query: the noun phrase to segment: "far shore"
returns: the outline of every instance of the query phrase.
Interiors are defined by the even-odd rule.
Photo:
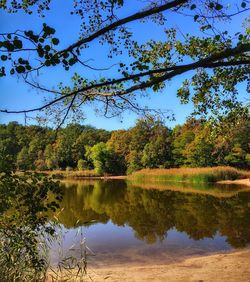
[[[97,179],[104,180],[113,180],[117,179],[124,180],[129,178],[129,176],[125,175],[115,176],[109,175],[105,176],[85,175],[83,175],[77,172],[76,173],[68,172],[43,171],[42,173],[50,175],[54,175],[57,177],[58,175],[58,179],[67,180],[99,180]],[[245,179],[227,180],[218,181],[215,183],[222,184],[230,184],[243,185],[250,186],[250,178],[243,178]],[[167,182],[182,182],[189,183],[189,181],[182,181],[164,180]]]
[[[122,180],[126,179],[134,181],[153,182],[158,181],[156,182],[183,183],[191,183],[201,184],[205,183],[232,184],[250,186],[250,172],[236,169],[231,167],[213,167],[209,168],[187,168],[155,169],[144,169],[136,172],[131,175],[118,175],[120,176],[105,174],[107,175],[99,175],[93,170],[84,170],[80,171],[74,170],[63,170],[41,171],[38,172],[48,175],[54,175],[56,179],[65,180],[93,180],[97,179],[104,180],[113,180],[118,179]]]
[[[61,180],[63,180],[67,181],[68,180],[76,180],[74,181],[81,180],[99,180],[97,179],[104,180],[113,180],[117,179],[124,180],[128,178],[129,177],[125,175],[123,176],[102,176],[78,177],[77,178],[71,177],[66,177]],[[243,185],[250,186],[250,179],[248,178],[245,179],[229,180],[218,181],[215,183],[220,184],[224,184],[233,185],[231,184],[239,185]],[[188,181],[184,182],[185,181],[174,181],[168,180],[170,181],[164,180],[167,182],[172,182],[185,183],[189,183]]]
[[[93,281],[98,282],[102,281],[113,282],[117,281],[132,282],[142,282],[146,281],[161,282],[178,282],[182,281],[189,282],[234,282],[238,281],[245,282],[250,282],[250,270],[249,266],[250,258],[250,249],[243,249],[241,250],[228,252],[202,256],[191,257],[187,258],[182,261],[158,265],[156,264],[142,265],[121,263],[117,265],[109,266],[98,268],[93,268],[89,267],[86,276],[84,276],[85,281]],[[50,277],[45,281],[52,281]],[[76,280],[68,280],[72,282]]]
[[[74,181],[81,180],[117,180],[125,180],[129,177],[125,175],[121,176],[93,176],[71,177],[65,177],[61,180],[66,180],[64,181],[71,180],[76,180]],[[218,181],[214,183],[221,184],[222,184],[233,185],[231,184],[238,185],[243,185],[250,186],[250,179],[248,178],[245,179],[229,180]],[[184,182],[185,181],[174,181],[168,180],[170,181],[164,180],[167,182],[176,182],[181,183],[181,182],[185,183],[189,183],[188,181]]]

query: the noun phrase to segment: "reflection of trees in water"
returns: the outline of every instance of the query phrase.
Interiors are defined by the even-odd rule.
[[[208,237],[212,238],[217,232],[227,237],[227,241],[234,247],[240,247],[244,246],[250,242],[250,193],[242,192],[235,196],[228,198],[218,198],[213,196],[190,193],[184,193],[167,190],[163,191],[142,189],[138,187],[133,187],[128,185],[123,181],[97,181],[90,183],[80,182],[64,188],[65,196],[62,203],[63,210],[59,216],[59,220],[67,227],[73,227],[79,219],[78,225],[95,220],[95,221],[104,223],[111,219],[113,223],[120,226],[127,224],[133,228],[136,237],[143,239],[150,243],[154,242],[158,239],[163,239],[168,230],[175,227],[179,231],[184,231],[193,239],[198,240]]]

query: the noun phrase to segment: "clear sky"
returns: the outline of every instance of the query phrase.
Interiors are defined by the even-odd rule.
[[[46,12],[46,18],[39,18],[36,14],[28,16],[21,12],[16,14],[7,14],[3,11],[0,11],[0,26],[1,32],[6,32],[15,31],[16,29],[25,30],[31,29],[40,30],[43,22],[46,22],[49,26],[55,27],[59,38],[62,39],[59,46],[63,48],[77,40],[79,34],[80,20],[77,16],[72,16],[69,14],[72,1],[67,1],[53,0],[50,11]],[[43,98],[49,94],[43,93],[39,93],[14,77],[0,78],[0,104],[1,108],[17,110],[22,109],[26,109],[42,105]],[[171,127],[178,123],[183,123],[192,110],[192,105],[180,105],[179,101],[176,97],[176,91],[184,79],[181,75],[169,83],[167,88],[161,93],[154,93],[150,91],[150,98],[145,98],[141,99],[141,104],[146,105],[152,108],[168,109],[172,110],[176,118],[175,122],[166,121],[166,124]],[[133,126],[135,121],[138,116],[130,112],[125,112],[122,119],[115,118],[109,119],[95,115],[92,107],[85,107],[85,114],[86,118],[82,124],[90,124],[99,128],[104,128],[108,130],[123,128],[127,128]],[[143,25],[137,23],[133,25],[133,30],[137,38],[142,42],[148,40],[153,36],[156,40],[162,40],[164,36],[163,27],[157,27],[151,23]],[[58,82],[62,81],[66,84],[70,82],[70,74],[61,68],[53,69],[46,68],[42,73],[41,77],[43,85],[50,87],[57,86]],[[91,51],[86,50],[86,59],[92,58],[91,65],[98,67],[106,67],[115,62],[106,57],[106,49],[104,49],[94,42],[91,45]],[[180,28],[183,33],[190,32],[195,32],[192,18],[170,16],[167,25]],[[15,120],[23,124],[24,115],[16,115],[0,114],[0,123],[5,123]],[[136,7],[131,0],[126,7],[125,12],[122,16],[126,16],[138,11],[140,7]],[[78,66],[71,69],[92,78],[93,74],[88,70]],[[230,29],[236,31],[242,23],[242,18],[238,17]],[[99,77],[106,72],[95,72],[95,77]],[[119,77],[113,70],[112,76]],[[119,58],[116,58],[116,62],[119,62]]]

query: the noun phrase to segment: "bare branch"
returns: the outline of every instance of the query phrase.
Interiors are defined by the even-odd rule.
[[[105,68],[96,68],[91,66],[87,64],[86,63],[86,62],[81,61],[78,57],[74,52],[71,52],[71,53],[76,60],[83,66],[88,68],[92,70],[99,71],[104,71],[109,70],[113,67],[117,65],[119,64],[113,64],[109,67]]]
[[[57,130],[63,125],[70,111],[70,110],[72,107],[76,98],[77,94],[75,94],[72,99],[67,109],[66,113],[60,123],[57,128]]]

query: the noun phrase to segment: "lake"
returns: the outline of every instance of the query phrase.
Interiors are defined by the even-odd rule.
[[[250,239],[250,193],[247,187],[223,185],[198,185],[162,183],[134,183],[130,181],[118,180],[84,180],[80,181],[67,181],[63,183],[64,196],[60,208],[50,219],[56,219],[60,226],[58,231],[61,235],[60,243],[53,244],[50,253],[52,264],[57,263],[61,258],[69,256],[80,257],[83,250],[88,253],[88,265],[98,267],[121,264],[121,263],[142,265],[147,264],[159,264],[182,260],[186,257],[208,254],[236,249],[249,247]]]

